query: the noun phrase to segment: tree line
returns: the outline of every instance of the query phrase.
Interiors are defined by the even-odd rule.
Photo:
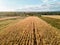
[[[0,12],[0,17],[9,16],[36,16],[47,15],[60,15],[60,11],[56,11],[58,12]]]

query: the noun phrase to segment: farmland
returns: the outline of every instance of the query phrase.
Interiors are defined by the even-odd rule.
[[[44,21],[42,19],[35,16],[30,16],[28,17],[22,19],[22,20],[18,18],[18,22],[16,19],[16,22],[13,23],[9,26],[3,29],[0,33],[0,45],[60,45],[60,30],[57,29],[52,26]]]
[[[17,22],[18,21],[22,20],[22,17],[6,17],[4,18],[0,18],[0,31],[7,27],[8,26]]]
[[[50,24],[56,28],[60,29],[60,16],[58,15],[57,17],[56,15],[54,16],[45,15],[40,18],[42,19]]]
[[[58,15],[43,15],[43,17],[47,17],[51,18],[60,19],[60,16]]]

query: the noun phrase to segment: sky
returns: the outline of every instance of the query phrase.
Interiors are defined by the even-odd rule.
[[[0,11],[34,11],[32,12],[37,11],[60,11],[60,0],[0,0]]]

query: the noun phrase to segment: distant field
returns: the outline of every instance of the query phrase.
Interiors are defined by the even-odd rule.
[[[2,30],[7,27],[11,24],[13,24],[21,20],[23,18],[21,17],[7,17],[3,18],[0,18],[0,30]]]
[[[43,17],[48,17],[53,18],[60,19],[60,15],[43,15]]]
[[[60,16],[43,16],[40,18],[44,20],[53,26],[59,29],[60,29],[60,19],[59,18]]]

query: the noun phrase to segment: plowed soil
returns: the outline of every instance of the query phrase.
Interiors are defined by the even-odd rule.
[[[31,17],[28,17],[24,19],[23,20],[18,22],[18,23],[12,25],[4,29],[0,34],[0,45],[60,45],[60,32],[59,34],[60,31],[56,29],[50,25],[46,23],[46,22],[41,19],[37,17],[33,17],[35,16]]]

